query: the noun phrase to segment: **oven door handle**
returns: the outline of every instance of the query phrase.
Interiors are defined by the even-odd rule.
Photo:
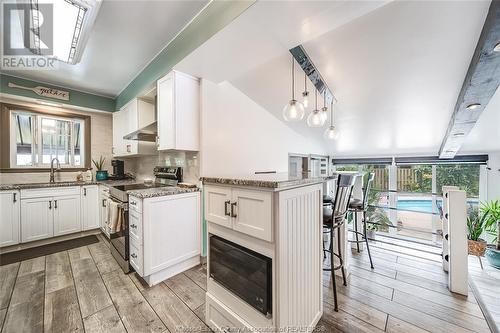
[[[107,200],[117,203],[120,208],[122,208],[124,212],[128,212],[129,210],[129,205],[128,203],[119,201],[111,197]]]

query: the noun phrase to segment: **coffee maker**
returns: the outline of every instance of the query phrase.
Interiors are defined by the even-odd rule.
[[[124,165],[124,161],[120,160],[113,160],[112,159],[111,164],[113,168],[113,174],[109,176],[109,179],[118,180],[125,179]]]

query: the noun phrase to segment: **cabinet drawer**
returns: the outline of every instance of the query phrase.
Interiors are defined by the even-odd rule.
[[[142,255],[141,246],[132,240],[131,239],[129,243],[130,251],[129,260],[130,264],[136,271],[140,276],[143,276],[143,260]]]
[[[80,195],[80,187],[55,187],[51,188],[26,189],[21,190],[21,199],[28,198],[52,197],[58,196],[75,195]]]
[[[131,240],[132,240],[139,245],[143,244],[142,243],[142,215],[139,213],[133,210],[129,210],[129,236]]]
[[[240,189],[233,189],[232,194],[232,205],[235,205],[232,210],[233,220],[233,230],[270,242],[273,242],[273,218],[272,193],[268,192]]]
[[[245,322],[221,303],[217,300],[207,293],[206,296],[206,314],[207,324],[209,324],[210,328],[217,332],[229,333],[232,332],[244,332],[246,328],[251,328]]]
[[[205,186],[204,190],[205,192],[204,198],[205,202],[205,217],[207,221],[229,228],[232,228],[232,223],[230,214],[231,194],[231,188],[225,187],[209,186]]]
[[[137,198],[132,196],[129,196],[129,210],[133,210],[139,213],[142,213],[142,199]]]

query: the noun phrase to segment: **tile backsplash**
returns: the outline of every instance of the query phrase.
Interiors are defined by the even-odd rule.
[[[198,184],[199,180],[199,160],[197,152],[177,151],[171,152],[160,152],[155,156],[145,156],[130,158],[118,158],[125,161],[125,171],[133,174],[139,182],[147,178],[154,179],[153,170],[154,166],[179,166],[183,167],[184,177],[183,181],[189,183]],[[0,184],[13,184],[49,182],[49,172],[39,172],[37,173],[0,173]],[[55,172],[55,181],[72,181],[76,180],[77,172]]]
[[[184,176],[183,182],[198,184],[200,171],[199,164],[199,157],[198,152],[184,151],[169,151],[165,152],[158,152],[158,155],[154,156],[147,156],[131,158],[122,158],[125,162],[125,170],[134,174],[137,180],[141,181],[148,178],[154,179],[153,170],[154,166],[179,166],[183,168]]]
[[[36,183],[40,183],[49,182],[50,174],[49,172],[28,172],[26,173],[0,173],[0,184],[17,184]],[[55,182],[66,181],[75,181],[77,176],[78,172],[55,172]]]

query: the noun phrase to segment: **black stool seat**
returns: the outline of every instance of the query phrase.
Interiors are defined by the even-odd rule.
[[[363,201],[359,199],[351,199],[349,203],[349,209],[358,209],[356,210],[362,209],[364,208]]]
[[[344,217],[340,216],[341,217],[336,217],[335,221],[332,221],[333,215],[333,209],[330,207],[326,206],[324,207],[323,208],[323,223],[324,227],[331,228],[335,229],[342,225],[344,221]]]
[[[324,204],[327,203],[329,204],[333,202],[333,197],[328,195],[323,195],[323,202]]]

